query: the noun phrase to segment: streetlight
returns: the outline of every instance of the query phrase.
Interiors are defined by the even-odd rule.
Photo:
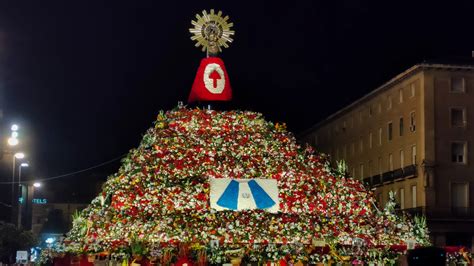
[[[25,156],[25,154],[21,152],[20,152],[13,154],[13,158],[12,175],[12,183],[11,192],[12,196],[11,196],[12,214],[12,223],[14,223],[13,212],[15,204],[15,190],[14,186],[15,182],[15,173],[16,163],[16,159],[23,159]],[[13,130],[13,125],[12,128]]]
[[[18,131],[19,127],[17,124],[12,124],[11,129],[11,131]]]
[[[8,145],[11,146],[15,146],[19,144],[19,142],[17,138],[15,137],[11,137],[9,138],[8,139]]]
[[[21,163],[18,168],[19,174],[18,180],[19,188],[19,198],[22,198],[23,194],[22,192],[23,190],[23,186],[21,183],[21,171],[22,167],[29,167],[29,164],[25,162],[26,163]],[[22,227],[21,226],[21,212],[22,202],[19,202],[18,205],[18,228]]]
[[[37,188],[41,187],[41,183],[37,182],[36,182],[32,185]]]

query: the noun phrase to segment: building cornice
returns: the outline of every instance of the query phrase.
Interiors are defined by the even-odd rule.
[[[299,136],[305,136],[309,133],[332,121],[341,116],[347,113],[352,109],[362,103],[380,94],[385,91],[389,88],[398,83],[416,74],[421,71],[432,69],[437,70],[435,69],[456,70],[465,70],[474,71],[474,65],[465,65],[447,64],[425,63],[420,63],[422,64],[417,64],[404,71],[367,94],[343,108],[332,114],[323,120],[317,123],[311,127],[303,131]]]

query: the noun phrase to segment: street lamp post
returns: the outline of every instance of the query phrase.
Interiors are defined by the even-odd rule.
[[[12,197],[11,201],[12,211],[12,223],[14,223],[14,219],[13,216],[14,212],[13,212],[15,204],[15,191],[14,187],[15,183],[15,175],[16,163],[16,159],[22,159],[25,157],[24,153],[18,152],[20,153],[16,153],[13,155],[12,178]]]
[[[21,171],[22,167],[29,167],[29,164],[27,163],[21,163],[18,168],[19,174],[18,180],[19,188],[19,197],[22,198],[23,194],[23,186],[21,183]],[[22,207],[23,201],[22,201],[18,203],[18,228],[21,228],[22,223],[21,225]]]

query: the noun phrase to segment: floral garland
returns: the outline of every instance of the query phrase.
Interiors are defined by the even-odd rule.
[[[117,173],[109,177],[101,194],[82,212],[74,218],[73,227],[65,241],[67,251],[75,253],[122,252],[137,242],[144,246],[143,253],[149,254],[153,243],[174,243],[183,242],[207,244],[214,239],[222,243],[236,243],[245,247],[258,243],[268,248],[268,244],[285,245],[310,245],[314,238],[323,239],[330,245],[352,245],[357,241],[362,241],[365,247],[372,248],[380,246],[401,245],[408,239],[413,239],[422,245],[426,245],[428,236],[425,224],[421,221],[414,223],[406,217],[396,216],[392,204],[380,212],[376,207],[372,192],[366,189],[360,181],[345,176],[343,164],[336,169],[331,168],[327,155],[315,153],[312,147],[298,145],[292,134],[287,131],[285,125],[265,121],[262,115],[254,112],[232,111],[221,112],[210,110],[180,108],[165,113],[160,112],[154,126],[147,131],[137,149],[133,149],[122,161],[122,165]],[[234,212],[230,211],[215,211],[209,207],[209,178],[270,178],[277,179],[280,193],[280,212],[275,214],[259,210]],[[275,259],[280,256],[287,257],[304,252],[290,249],[266,259]],[[209,259],[217,261],[222,256],[212,250]]]

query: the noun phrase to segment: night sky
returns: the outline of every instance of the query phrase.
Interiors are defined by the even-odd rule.
[[[474,1],[445,1],[443,5],[430,1],[333,1],[213,1],[103,1],[16,1],[0,0],[0,107],[3,111],[3,133],[8,134],[9,124],[14,121],[21,125],[21,139],[31,165],[26,174],[30,179],[48,177],[83,169],[117,157],[138,145],[142,135],[152,124],[159,110],[169,110],[187,99],[200,60],[204,55],[189,38],[190,20],[204,9],[222,10],[235,23],[235,42],[220,55],[226,63],[234,93],[233,108],[260,111],[270,120],[288,123],[290,130],[298,133],[380,85],[395,75],[423,60],[459,56],[469,57],[474,49],[473,25]],[[44,194],[57,201],[90,199],[87,193],[97,189],[96,181],[103,180],[118,168],[117,162],[104,167],[44,184]],[[9,167],[0,181],[10,181]]]

